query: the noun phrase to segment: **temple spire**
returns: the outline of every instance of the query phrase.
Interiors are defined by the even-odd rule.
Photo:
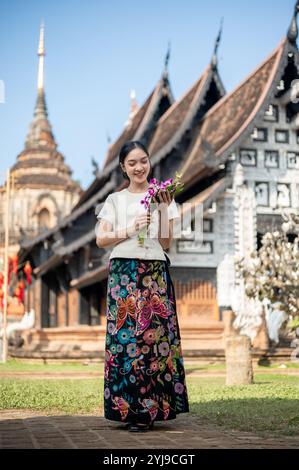
[[[168,45],[167,52],[165,57],[164,64],[163,78],[167,78],[168,76],[168,65],[170,57],[170,52],[171,44],[169,40]]]
[[[40,29],[40,35],[38,51],[39,62],[38,67],[38,90],[43,90],[44,88],[44,59],[45,55],[44,40],[44,24],[42,21]]]
[[[40,28],[40,33],[38,50],[37,54],[39,59],[38,64],[38,72],[37,89],[38,93],[37,98],[34,114],[35,117],[43,119],[46,119],[48,115],[46,105],[44,87],[44,60],[45,56],[44,37],[44,22],[42,21]]]
[[[222,16],[219,32],[217,38],[216,38],[214,50],[211,62],[213,68],[216,68],[218,64],[218,50],[221,40],[223,28],[223,18]]]
[[[290,43],[296,45],[296,41],[298,37],[298,32],[297,17],[299,10],[299,0],[297,0],[296,3],[295,7],[294,12],[290,26],[288,30],[287,37]]]

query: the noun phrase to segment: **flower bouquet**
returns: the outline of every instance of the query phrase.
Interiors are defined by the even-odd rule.
[[[145,197],[141,200],[141,204],[148,210],[152,201],[157,195],[160,190],[167,190],[171,195],[175,196],[183,190],[183,184],[181,181],[181,176],[183,176],[176,171],[175,177],[162,182],[159,184],[155,178],[150,180],[150,185],[147,192]],[[148,227],[144,227],[138,234],[138,240],[140,245],[144,247],[144,240],[147,233]]]

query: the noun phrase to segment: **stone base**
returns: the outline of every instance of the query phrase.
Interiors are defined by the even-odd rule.
[[[21,333],[25,344],[20,348],[10,348],[9,352],[12,357],[40,357],[51,358],[49,357],[74,358],[85,357],[99,358],[104,356],[105,340],[106,330],[104,326],[96,326],[80,325],[82,326],[36,329],[32,329]],[[199,327],[189,328],[182,328],[180,331],[182,342],[183,355],[187,357],[197,355],[208,357],[212,356],[219,357],[223,360],[224,356],[223,345],[223,323],[217,321],[204,323]]]
[[[33,329],[21,333],[25,343],[21,347],[8,346],[9,357],[45,362],[46,361],[70,361],[79,362],[83,360],[100,361],[104,359],[105,327],[101,326],[94,326],[82,325],[74,327],[46,328],[41,330]],[[183,356],[194,361],[199,360],[206,363],[217,362],[225,363],[224,336],[224,325],[220,322],[208,322],[196,328],[183,328],[180,330],[181,334]],[[254,348],[252,350],[252,358],[254,363],[288,362],[290,359],[293,349],[289,348],[279,348],[266,350]]]

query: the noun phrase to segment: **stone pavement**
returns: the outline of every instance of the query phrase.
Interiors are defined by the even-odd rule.
[[[180,415],[174,420],[167,422],[156,422],[153,430],[145,433],[131,433],[124,429],[124,424],[108,421],[100,415],[70,415],[56,414],[46,415],[42,412],[26,410],[14,410],[0,410],[0,449],[16,448],[39,449],[39,448],[74,449],[92,448],[97,449],[223,449],[235,449],[240,448],[249,449],[262,448],[299,449],[299,436],[293,437],[267,438],[248,433],[237,431],[227,431],[222,428],[201,422],[199,418],[189,413]]]

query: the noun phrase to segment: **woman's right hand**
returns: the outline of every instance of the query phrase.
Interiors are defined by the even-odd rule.
[[[137,216],[134,220],[133,225],[128,228],[128,232],[129,236],[133,236],[135,235],[146,226],[147,226],[150,224],[151,220],[151,215],[149,211],[145,214],[144,214]]]

